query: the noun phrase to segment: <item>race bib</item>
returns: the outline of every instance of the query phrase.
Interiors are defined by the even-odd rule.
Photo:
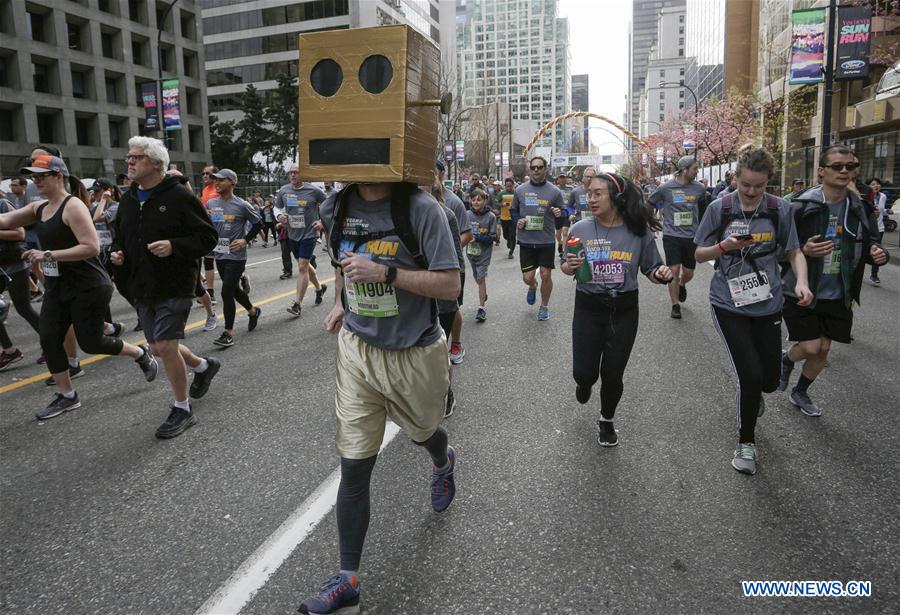
[[[728,279],[729,291],[736,307],[740,307],[768,300],[772,297],[768,276],[764,270],[758,274],[753,272],[734,278]]]
[[[231,240],[227,238],[219,238],[217,244],[214,249],[213,252],[217,254],[230,254],[230,248]]]
[[[525,217],[526,221],[525,230],[532,231],[544,230],[544,215],[529,215]]]
[[[689,211],[677,211],[673,213],[674,222],[675,226],[691,226],[693,223],[693,212]]]
[[[399,310],[396,293],[392,286],[385,283],[375,282],[363,283],[356,282],[346,288],[348,306],[351,312],[360,316],[379,318],[391,317],[399,315]]]
[[[41,266],[44,275],[48,277],[60,277],[58,261],[53,261],[42,261]]]
[[[591,272],[593,282],[607,285],[614,284],[624,284],[625,276],[625,265],[623,261],[617,260],[596,260],[590,262]]]
[[[470,256],[482,256],[482,245],[474,241],[473,241],[467,245],[467,251]]]
[[[305,229],[305,216],[302,214],[293,214],[288,216],[288,220],[290,228],[295,229]]]
[[[111,231],[107,230],[97,230],[97,233],[101,248],[108,248],[112,243]]]
[[[748,221],[733,221],[729,226],[726,233],[726,238],[730,236],[735,235],[740,236],[750,234],[750,227]]]
[[[588,210],[582,210],[580,213],[580,219],[583,220],[590,219],[592,216],[592,212]]]
[[[835,248],[830,254],[824,268],[824,273],[831,275],[839,275],[841,272],[841,256],[842,252],[840,248]]]

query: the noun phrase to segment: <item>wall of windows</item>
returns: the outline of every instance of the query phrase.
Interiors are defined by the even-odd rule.
[[[284,74],[296,78],[298,70],[298,61],[284,61],[282,62],[275,62],[212,70],[207,71],[207,86],[217,86],[275,80]]]
[[[279,26],[290,23],[348,15],[348,0],[315,0],[310,2],[248,11],[204,18],[203,23],[204,35],[210,35],[226,32],[231,32],[270,26]]]
[[[297,50],[298,46],[298,32],[290,32],[281,34],[210,44],[205,45],[205,56],[206,62],[226,59]],[[311,32],[342,29],[348,29],[347,24],[335,27],[306,30],[302,32]]]

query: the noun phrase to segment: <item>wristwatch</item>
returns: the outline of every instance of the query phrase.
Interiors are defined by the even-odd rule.
[[[385,277],[385,284],[393,284],[394,281],[397,275],[397,271],[396,267],[388,266],[387,271]]]
[[[46,250],[43,254],[43,260],[48,262],[53,261],[55,260],[52,254],[52,251],[48,250]]]

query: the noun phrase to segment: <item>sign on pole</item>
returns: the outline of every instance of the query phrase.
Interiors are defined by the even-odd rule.
[[[159,130],[159,120],[157,100],[157,84],[154,82],[145,82],[141,84],[141,91],[142,105],[145,110],[145,129],[148,131],[154,131]]]
[[[839,35],[836,54],[835,75],[834,80],[845,80],[862,79],[868,76],[869,68],[869,55],[872,15],[871,8],[867,6],[850,6],[845,8],[840,8],[838,21]]]
[[[659,146],[656,150],[656,159],[655,157],[656,164],[663,164],[664,160],[664,148]]]
[[[447,162],[453,161],[454,157],[454,142],[450,140],[445,141],[444,148],[444,157]]]
[[[509,155],[509,151],[505,151],[503,152],[502,153],[502,165],[508,167],[510,163]]]
[[[169,79],[162,82],[163,110],[164,131],[180,130],[182,128],[180,119],[179,100],[179,83],[178,79]]]
[[[825,9],[811,9],[792,11],[792,26],[790,80],[790,85],[818,83],[824,81],[825,23],[826,19]]]
[[[501,154],[497,151],[494,155],[494,162],[497,167],[501,166],[502,160]]]
[[[456,161],[460,162],[465,160],[465,154],[464,150],[465,140],[457,140],[455,145],[456,149]]]
[[[685,124],[683,127],[683,141],[682,146],[684,150],[692,150],[696,149],[696,145],[695,140],[693,135],[694,131],[694,126],[691,124]]]

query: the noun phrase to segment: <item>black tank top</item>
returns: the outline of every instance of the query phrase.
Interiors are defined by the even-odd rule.
[[[80,261],[57,262],[59,272],[58,276],[45,275],[45,287],[49,292],[56,288],[68,295],[100,286],[111,285],[111,280],[96,256]],[[62,202],[58,209],[50,219],[43,221],[42,214],[48,202],[39,205],[36,212],[39,221],[35,224],[35,231],[39,239],[42,250],[62,250],[77,246],[79,242],[70,228],[63,222],[62,215],[67,203],[73,197],[69,194]]]

